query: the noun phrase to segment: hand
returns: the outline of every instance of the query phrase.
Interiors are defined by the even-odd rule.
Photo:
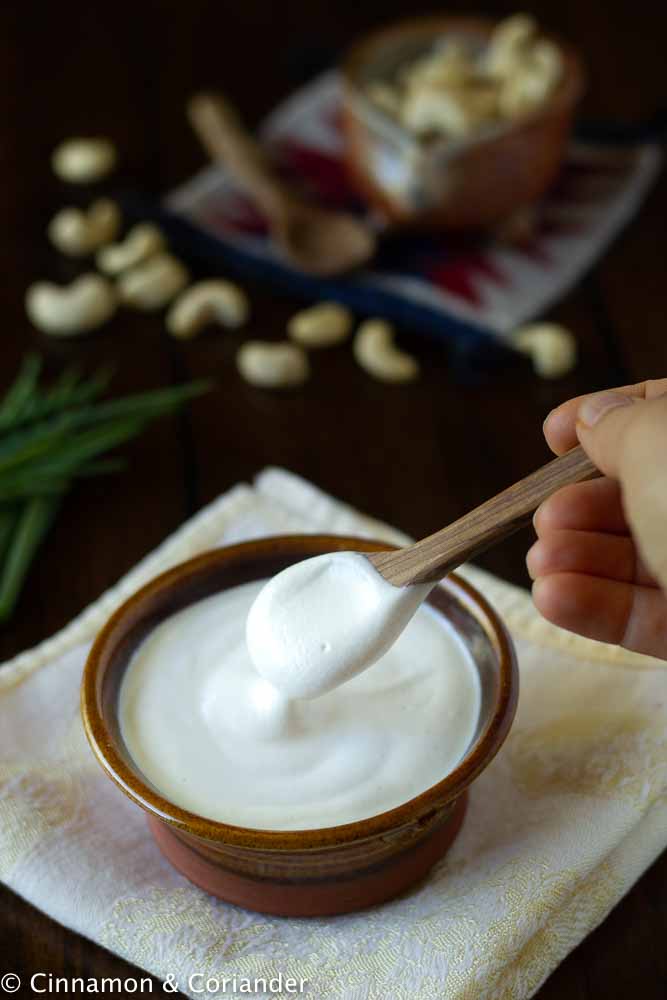
[[[538,539],[526,557],[536,606],[546,619],[570,631],[667,660],[667,378],[573,399],[548,414],[544,429],[547,443],[559,455],[580,443],[605,477],[563,488],[542,504],[533,519]]]

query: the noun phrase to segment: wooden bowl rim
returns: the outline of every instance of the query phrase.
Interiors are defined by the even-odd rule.
[[[221,567],[242,563],[247,556],[267,558],[307,551],[304,556],[338,550],[377,551],[396,547],[388,544],[351,536],[305,534],[272,536],[206,551],[165,571],[147,583],[125,601],[112,615],[95,640],[86,661],[81,686],[81,710],[85,733],[95,756],[107,774],[129,798],[151,815],[194,836],[225,845],[265,850],[300,851],[347,845],[394,831],[421,819],[455,800],[491,761],[504,741],[514,717],[518,695],[518,673],[513,643],[499,616],[473,586],[454,573],[447,578],[455,599],[458,591],[473,607],[493,638],[500,653],[498,694],[486,728],[474,747],[447,776],[415,797],[390,810],[355,822],[317,829],[278,831],[243,827],[208,819],[177,806],[143,781],[128,767],[100,710],[98,696],[101,680],[119,642],[142,618],[142,612],[156,596],[172,592],[200,573],[217,566]]]
[[[487,35],[504,19],[479,16],[432,14],[396,20],[373,30],[364,35],[349,47],[341,62],[341,69],[344,83],[358,94],[364,94],[359,84],[360,72],[364,64],[386,46],[395,44],[403,37],[418,34],[443,34],[454,29]],[[466,141],[466,148],[479,144],[490,143],[570,108],[578,102],[585,88],[586,76],[582,59],[573,46],[554,32],[539,30],[539,37],[552,41],[558,46],[564,58],[565,69],[562,78],[554,92],[544,103],[531,112],[500,123],[503,127],[501,132],[488,135],[480,134],[479,139],[473,134]],[[424,143],[397,122],[395,126],[405,139],[421,149],[427,150],[431,145]]]

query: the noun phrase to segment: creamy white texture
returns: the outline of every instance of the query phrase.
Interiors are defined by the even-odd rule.
[[[481,705],[477,670],[454,632],[428,607],[421,608],[390,650],[368,670],[319,699],[287,701],[253,669],[244,638],[245,617],[263,585],[262,581],[231,589],[197,603],[163,621],[140,645],[127,670],[120,693],[121,732],[130,754],[148,780],[172,802],[195,813],[227,823],[263,829],[312,829],[355,821],[400,805],[446,776],[462,758],[474,735]]]
[[[248,649],[256,670],[286,696],[292,698],[317,698],[374,664],[391,647],[432,588],[432,584],[400,588],[392,586],[379,574],[365,556],[357,552],[343,551],[320,555],[296,563],[269,580],[250,609],[246,627]]]

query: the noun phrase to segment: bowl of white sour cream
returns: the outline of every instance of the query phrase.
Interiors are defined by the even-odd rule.
[[[163,573],[123,604],[100,633],[89,655],[82,686],[82,712],[89,743],[105,771],[148,816],[150,828],[162,852],[188,879],[220,898],[259,911],[283,915],[320,915],[347,912],[389,899],[425,875],[451,844],[463,821],[469,785],[489,763],[505,739],[514,715],[519,686],[512,642],[497,615],[470,585],[453,573],[434,589],[394,644],[369,668],[318,697],[284,697],[254,669],[246,640],[247,616],[265,582],[297,562],[327,553],[376,551],[388,546],[355,538],[305,535],[269,538],[210,551]],[[332,605],[326,641],[347,643],[351,625]]]

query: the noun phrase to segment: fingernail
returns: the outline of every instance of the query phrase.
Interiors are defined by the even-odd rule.
[[[583,401],[579,408],[577,416],[578,421],[588,427],[593,427],[607,413],[612,409],[622,406],[632,405],[634,401],[632,397],[613,391],[597,393]]]

